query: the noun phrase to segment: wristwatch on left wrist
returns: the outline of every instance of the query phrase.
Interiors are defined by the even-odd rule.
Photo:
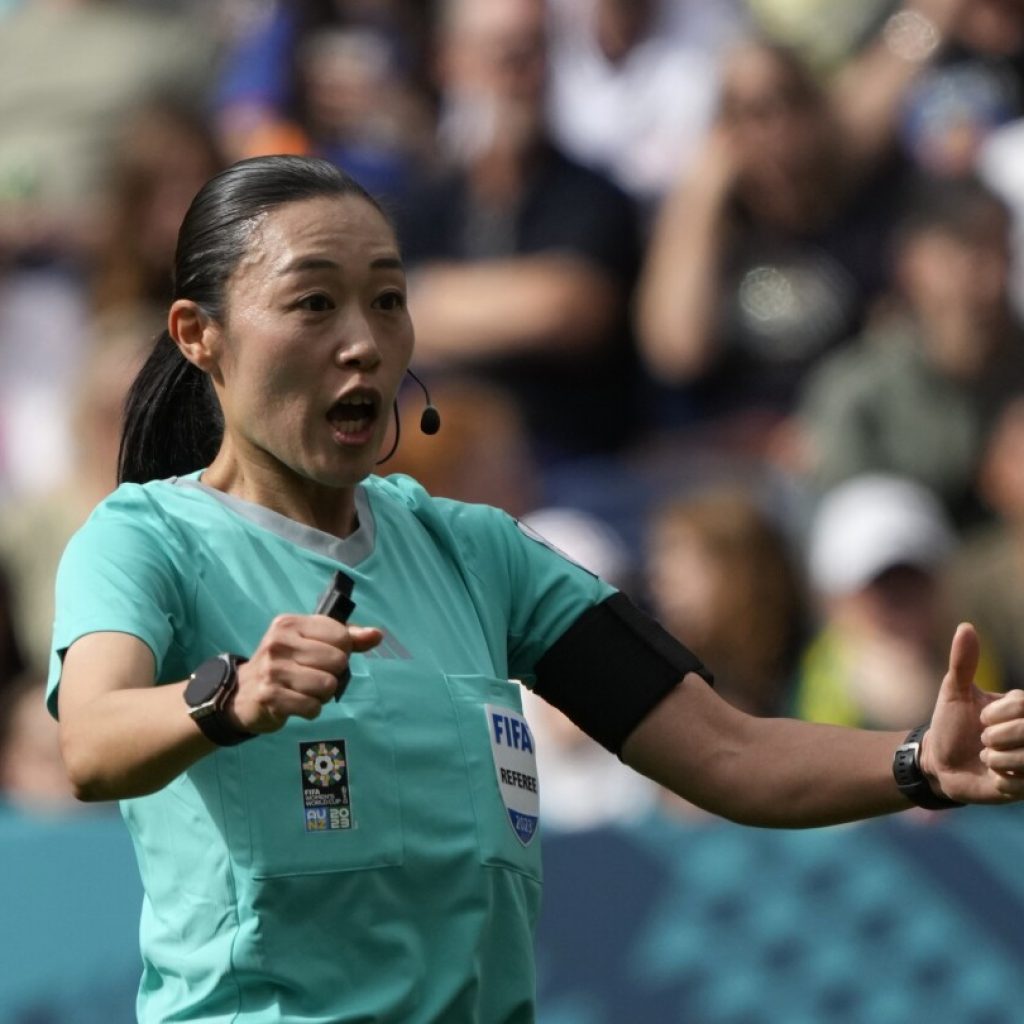
[[[219,746],[233,746],[252,738],[257,734],[238,729],[228,720],[225,709],[238,683],[237,674],[238,667],[246,662],[246,658],[230,653],[222,653],[201,663],[191,675],[184,691],[184,699],[189,708],[188,713],[207,737]]]
[[[923,738],[928,729],[926,725],[917,727],[908,734],[903,742],[897,749],[893,759],[892,770],[897,786],[906,797],[918,806],[931,810],[939,810],[965,806],[962,803],[936,793],[932,788],[920,765],[920,752]]]

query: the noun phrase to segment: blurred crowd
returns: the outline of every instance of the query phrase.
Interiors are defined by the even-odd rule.
[[[200,183],[236,158],[278,152],[318,154],[336,162],[382,199],[400,234],[418,340],[414,361],[445,421],[436,438],[408,428],[387,470],[414,474],[432,493],[505,507],[578,562],[618,584],[707,662],[724,697],[752,713],[901,730],[928,719],[956,621],[973,620],[983,637],[979,685],[1000,691],[1024,680],[1024,0],[278,0],[1,0],[0,5],[0,784],[0,796],[31,811],[66,805],[55,732],[40,697],[48,663],[54,569],[69,536],[114,484],[122,396],[166,311],[176,227]],[[567,829],[662,809],[689,815],[530,696],[548,821]],[[423,396],[411,389],[401,407],[415,425]]]

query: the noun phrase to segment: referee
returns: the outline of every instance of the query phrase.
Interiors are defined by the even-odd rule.
[[[60,565],[48,702],[60,721],[63,755],[77,795],[84,800],[119,800],[137,852],[144,887],[140,1021],[524,1023],[533,1020],[532,932],[541,891],[535,746],[514,679],[524,681],[630,764],[712,812],[746,823],[794,828],[849,820],[910,807],[1013,801],[1024,791],[1024,694],[984,695],[970,683],[978,646],[970,626],[959,629],[930,727],[904,736],[750,718],[717,698],[699,661],[612,588],[569,561],[495,509],[432,498],[410,478],[373,476],[414,346],[401,261],[393,231],[373,199],[334,166],[314,158],[268,157],[237,163],[200,190],[180,229],[168,323],[128,397],[118,487],[71,540]],[[335,615],[312,613],[331,579],[340,581]]]

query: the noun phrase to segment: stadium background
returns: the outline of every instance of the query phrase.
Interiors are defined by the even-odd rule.
[[[687,824],[656,818],[630,825],[548,835],[545,840],[546,899],[538,940],[539,1024],[875,1024],[916,1019],[952,1024],[1016,1024],[1024,1004],[1024,889],[1020,870],[1024,849],[1022,813],[974,809],[936,819],[912,816],[800,833],[760,831],[719,823]],[[102,813],[81,819],[35,822],[0,820],[0,906],[4,907],[0,1018],[7,1024],[129,1024],[138,977],[137,926],[140,896],[133,856],[118,817]]]
[[[550,432],[534,436],[532,416],[558,405],[560,367],[501,363],[470,385],[431,349],[425,314],[422,354],[446,427],[430,450],[408,429],[396,467],[419,474],[435,492],[503,505],[649,605],[714,667],[724,693],[757,714],[834,712],[843,723],[910,728],[931,700],[951,619],[937,616],[938,651],[891,630],[863,637],[894,706],[860,706],[847,690],[834,642],[842,630],[806,561],[809,530],[825,492],[845,475],[810,473],[792,440],[795,421],[826,428],[844,393],[802,388],[833,354],[852,382],[861,372],[877,393],[904,368],[869,370],[879,342],[858,332],[909,303],[889,265],[889,230],[903,221],[908,191],[981,177],[1006,206],[1013,252],[1004,283],[1018,327],[1024,284],[1018,252],[1024,193],[1024,2],[1011,0],[662,0],[649,4],[664,17],[639,48],[642,106],[581,104],[575,14],[592,0],[548,0],[565,17],[547,55],[564,103],[551,114],[560,145],[591,156],[636,202],[642,264],[665,199],[683,188],[709,141],[718,80],[732,43],[751,31],[795,48],[811,74],[807,96],[788,86],[754,99],[753,118],[843,103],[842,79],[891,91],[848,110],[880,164],[857,213],[808,245],[801,231],[780,230],[762,266],[750,254],[732,312],[756,321],[753,382],[740,374],[731,405],[714,373],[663,386],[642,343],[643,317],[627,329],[639,266],[626,266],[619,206],[588,210],[602,230],[573,239],[590,271],[626,286],[593,351],[557,334],[551,347],[585,377],[610,335],[631,345],[636,377],[613,377],[613,412],[573,417],[581,453],[552,455]],[[162,314],[173,229],[198,180],[241,151],[329,148],[323,125],[344,128],[332,154],[400,204],[413,172],[458,155],[467,137],[433,132],[447,97],[434,77],[435,2],[400,0],[0,0],[0,1024],[119,1024],[133,1019],[140,887],[129,842],[116,812],[71,804],[39,693],[48,640],[54,564],[69,533],[110,487],[119,403],[131,365]],[[1024,1020],[1024,811],[973,809],[797,833],[771,833],[709,820],[625,779],[617,766],[535,708],[541,738],[547,891],[538,942],[540,1024],[887,1024],[920,1018],[942,1024],[1012,1024]],[[916,568],[934,583],[959,554],[989,557],[967,561],[952,618],[984,616],[987,681],[996,688],[1024,682],[1024,599],[1013,554],[1024,534],[1023,419],[972,421],[973,399],[1024,397],[1021,359],[1010,371],[992,364],[928,418],[896,431],[905,476],[938,492],[940,512],[898,499],[889,510],[896,536],[849,539],[866,508],[851,508],[825,545],[824,576],[856,551],[866,600],[887,555],[909,559],[922,530],[945,538]],[[405,238],[422,287],[432,260],[451,257],[430,220]],[[977,436],[957,475],[945,472],[958,446],[936,433],[956,404]],[[959,192],[966,228],[934,203],[925,224],[977,245],[985,227]],[[803,328],[818,324],[822,348],[776,375],[771,344],[815,341]],[[731,228],[747,243],[778,213],[751,205]],[[880,230],[868,255],[835,270],[860,225]],[[624,134],[647,123],[654,112],[652,149],[601,134],[609,122]],[[494,384],[551,372],[550,391],[496,392]],[[862,275],[855,317],[840,315],[844,281]],[[637,427],[626,448],[606,449],[608,424]],[[648,0],[593,0],[626,20]],[[303,68],[318,85],[296,107],[289,93]],[[894,471],[880,451],[843,472]],[[826,430],[820,440],[840,464],[852,453]],[[511,276],[530,253],[506,253],[490,240]],[[979,528],[993,529],[1003,547],[973,548]],[[908,694],[916,658],[924,662],[924,693]],[[893,408],[913,407],[919,392],[893,390]],[[976,258],[965,278],[1001,277]],[[567,232],[556,205],[541,229]],[[298,46],[290,13],[318,45]],[[331,108],[324,82],[343,90],[345,102]],[[782,377],[798,390],[777,405]],[[725,482],[730,492],[704,500],[704,490]],[[714,528],[734,524],[734,549]],[[715,573],[730,584],[711,601]],[[787,278],[790,248],[803,260]],[[460,254],[470,269],[485,256]]]

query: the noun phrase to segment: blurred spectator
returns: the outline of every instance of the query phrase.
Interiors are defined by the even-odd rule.
[[[977,172],[980,178],[1004,200],[1012,212],[1013,221],[1012,242],[1013,251],[1011,287],[1012,300],[1018,316],[1024,316],[1024,176],[1020,172],[1024,156],[1024,117],[1020,117],[988,134],[977,155]]]
[[[731,703],[749,713],[763,716],[780,715],[788,702],[787,691],[805,630],[803,584],[787,541],[748,491],[722,486],[663,503],[655,509],[649,528],[645,574],[652,614],[714,670],[716,690]]]
[[[69,472],[72,455],[67,413],[81,365],[88,313],[83,281],[90,252],[105,221],[109,158],[125,115],[157,90],[199,99],[209,80],[218,41],[208,16],[200,26],[194,15],[148,9],[120,0],[34,0],[0,12],[0,63],[4,82],[0,94],[0,500],[36,493],[56,485]]]
[[[335,162],[378,196],[391,200],[403,195],[413,169],[431,151],[433,110],[420,81],[426,6],[389,0],[373,3],[356,0],[296,0],[290,3],[274,3],[239,36],[227,55],[215,97],[217,127],[231,160],[272,153],[314,153]]]
[[[972,622],[990,641],[1006,672],[1008,686],[1024,687],[1024,521],[1024,396],[1019,396],[1004,409],[991,434],[981,466],[979,489],[984,502],[997,514],[997,521],[968,534],[951,566],[949,589],[956,618]]]
[[[73,419],[76,458],[69,473],[56,488],[0,505],[0,564],[11,578],[12,619],[32,672],[43,673],[47,670],[53,619],[53,584],[59,559],[68,540],[99,501],[115,487],[123,400],[145,349],[160,326],[147,312],[121,313],[96,320],[93,326],[94,341],[78,383]]]
[[[97,309],[147,305],[165,309],[172,299],[170,275],[179,224],[201,184],[226,166],[210,129],[198,111],[172,98],[155,98],[127,113],[113,148],[108,176],[106,211],[91,260],[93,269],[92,302]]]
[[[759,451],[770,439],[769,429],[791,410],[806,372],[830,349],[850,336],[885,283],[883,252],[893,213],[901,199],[898,178],[882,160],[884,149],[847,130],[852,118],[849,106],[834,103],[795,54],[778,46],[752,41],[732,52],[724,67],[718,118],[691,173],[683,174],[659,213],[640,283],[637,320],[643,353],[654,377],[671,389],[664,404],[666,422],[710,424],[710,435]]]
[[[846,63],[873,32],[892,7],[892,0],[861,0],[857,3],[837,4],[832,0],[747,0],[747,6],[760,31],[771,40],[794,49],[815,69],[833,70]]]
[[[83,289],[77,275],[66,269],[30,267],[0,273],[0,500],[36,493],[56,485],[70,469],[72,440],[67,412],[82,366],[88,309]]]
[[[818,602],[819,630],[802,655],[797,678],[793,713],[807,720],[882,729],[906,729],[928,720],[946,665],[952,635],[941,577],[955,546],[955,536],[939,501],[926,489],[910,480],[886,475],[863,475],[847,481],[827,493],[816,512],[808,544],[809,581]],[[976,680],[984,689],[999,690],[1003,681],[983,639],[982,661]]]
[[[664,193],[695,150],[711,119],[717,85],[718,55],[724,45],[735,40],[745,24],[741,4],[730,0],[708,3],[698,0],[549,0],[552,18],[550,110],[553,136],[571,157],[605,172],[640,203],[647,205]]]
[[[1024,388],[1024,339],[1009,302],[1009,219],[1004,205],[978,182],[964,180],[937,182],[921,191],[898,236],[894,275],[897,291],[894,303],[852,347],[831,357],[809,382],[800,415],[808,436],[811,477],[821,488],[866,471],[890,472],[916,479],[937,493],[961,527],[981,515],[973,487],[978,465],[990,425],[1007,399]]]
[[[904,148],[918,166],[931,175],[956,177],[973,174],[979,152],[987,137],[1001,125],[1024,114],[1024,5],[1017,0],[933,0],[919,5],[930,19],[945,18],[950,25],[946,45],[940,49],[938,36],[927,42],[927,19],[924,23],[926,36],[917,45],[912,37],[890,34],[890,45],[907,50],[908,59],[913,59],[915,46],[930,45],[936,56],[928,70],[916,80],[905,105],[901,135]]]
[[[453,165],[449,173],[424,184],[403,206],[398,229],[411,274],[410,305],[417,324],[417,361],[440,375],[456,371],[507,387],[523,409],[534,454],[546,468],[561,459],[612,448],[628,440],[636,424],[626,306],[636,261],[636,213],[626,196],[604,178],[568,160],[549,141],[545,124],[546,58],[545,12],[542,0],[447,0],[442,9],[439,59],[443,84],[441,138]]]
[[[443,426],[435,436],[424,435],[417,427],[424,401],[418,389],[408,388],[400,403],[403,426],[399,448],[379,472],[405,473],[414,477],[432,495],[491,505],[518,517],[534,508],[539,498],[539,479],[530,453],[522,417],[516,404],[501,388],[475,381],[452,379],[433,384],[430,389],[432,402],[440,411]]]
[[[539,535],[584,567],[625,592],[634,594],[638,584],[632,555],[623,539],[611,525],[590,512],[572,507],[544,506],[529,512],[521,517],[521,524]]]
[[[956,177],[973,173],[979,146],[993,129],[1024,112],[1024,7],[1016,0],[868,0],[857,4],[837,5],[826,0],[749,0],[752,12],[772,38],[794,45],[815,66],[832,72],[837,99],[852,115],[850,125],[857,134],[889,138],[895,133],[903,153],[927,175]]]
[[[900,139],[902,152],[929,174],[969,170],[971,147],[963,147],[964,126],[969,122],[988,125],[1003,116],[991,101],[991,90],[959,84],[964,63],[973,60],[974,48],[1001,21],[1007,30],[1016,16],[1008,11],[1018,0],[867,0],[855,4],[837,5],[826,0],[748,0],[753,15],[771,39],[793,47],[815,68],[829,79],[829,87],[844,123],[847,142],[855,154],[875,154]],[[992,22],[992,13],[999,8],[1008,8]],[[951,159],[954,153],[959,170],[954,171]],[[949,157],[939,157],[939,150],[948,150]],[[1014,28],[1003,41],[1017,34]]]
[[[0,256],[37,260],[76,251],[95,231],[109,153],[123,115],[143,98],[156,91],[176,91],[199,99],[210,80],[218,40],[207,24],[178,13],[150,9],[122,0],[31,0],[2,15],[0,55],[4,86],[0,91]]]
[[[58,725],[45,708],[45,678],[25,674],[0,691],[0,805],[5,804],[18,811],[34,813],[50,813],[78,808],[61,757]]]

